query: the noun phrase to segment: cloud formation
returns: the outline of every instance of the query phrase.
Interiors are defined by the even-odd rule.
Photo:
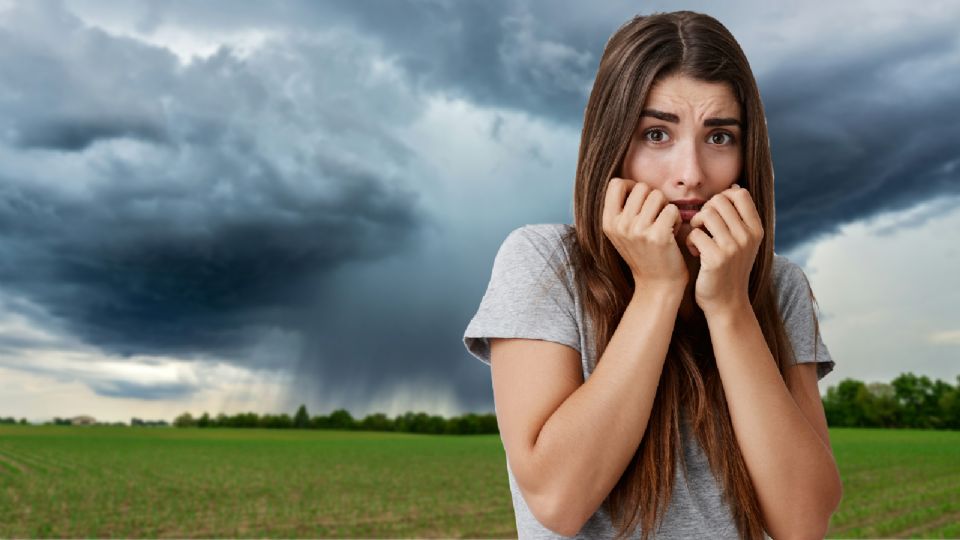
[[[396,85],[398,75],[364,42],[331,34],[270,42],[243,60],[224,47],[211,57],[183,66],[169,51],[105,33],[54,7],[30,4],[7,11],[0,33],[7,99],[0,103],[0,115],[5,116],[8,163],[0,173],[0,250],[3,254],[0,276],[5,286],[47,308],[83,339],[117,355],[213,353],[241,360],[260,326],[284,325],[299,310],[321,300],[324,275],[348,261],[373,261],[404,250],[414,243],[426,219],[402,171],[416,153],[381,125],[415,116],[420,104]]]
[[[48,375],[61,369],[100,395],[183,401],[210,388],[211,379],[145,380],[114,365],[94,374],[79,367],[100,357],[112,361],[228,362],[245,368],[295,372],[290,400],[363,412],[371,403],[410,404],[418,394],[445,397],[429,406],[449,410],[492,410],[488,373],[465,353],[459,338],[485,287],[494,253],[508,231],[525,223],[571,220],[573,177],[584,105],[606,40],[638,7],[629,3],[445,2],[124,3],[24,2],[0,7],[0,242],[0,354],[4,367]],[[824,23],[822,10],[690,2],[683,7],[712,13],[733,30],[754,66],[764,101],[776,168],[777,251],[816,254],[814,245],[852,223],[956,194],[960,185],[956,147],[960,46],[955,33],[960,9],[939,2],[909,20],[893,3],[830,7],[834,16]],[[72,349],[88,351],[65,365],[49,362],[35,351]],[[921,226],[929,216],[904,213],[887,230]],[[652,2],[649,11],[675,9],[673,3]]]

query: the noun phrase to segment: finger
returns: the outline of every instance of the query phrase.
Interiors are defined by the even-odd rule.
[[[693,229],[688,235],[685,241],[686,246],[692,253],[696,251],[696,256],[700,257],[705,254],[709,257],[714,258],[720,258],[719,248],[713,239],[708,236],[707,233],[700,229]]]
[[[750,239],[749,233],[739,213],[738,209],[730,198],[736,193],[736,190],[728,190],[721,193],[721,196],[714,198],[712,206],[720,215],[723,219],[732,238],[739,246],[746,246]]]
[[[650,190],[649,186],[642,182],[635,182],[629,185],[630,192],[624,205],[621,213],[625,216],[631,218],[637,215],[642,205]]]
[[[763,228],[762,222],[752,196],[747,189],[739,187],[731,193],[730,198],[741,217],[744,224],[753,234],[762,236]]]
[[[623,207],[623,202],[626,195],[627,183],[622,178],[612,178],[607,184],[605,194],[604,208],[602,214],[602,222],[606,229],[612,229],[612,225],[615,223],[615,219],[621,211]]]
[[[691,227],[700,228],[701,226],[705,228],[715,240],[719,246],[726,248],[736,247],[736,243],[723,219],[711,203],[703,207],[694,217],[691,221]]]
[[[653,225],[656,226],[671,229],[675,235],[681,223],[683,222],[678,207],[674,204],[668,203],[660,212]]]
[[[657,189],[651,189],[646,198],[637,217],[637,223],[643,224],[644,226],[648,226],[652,224],[662,209],[668,201],[663,192]]]

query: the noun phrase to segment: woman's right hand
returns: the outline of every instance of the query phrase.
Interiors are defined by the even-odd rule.
[[[612,178],[607,185],[602,220],[602,230],[632,270],[636,288],[663,288],[683,292],[689,279],[689,271],[674,235],[683,222],[677,206],[670,203],[663,192],[642,182],[620,178]]]

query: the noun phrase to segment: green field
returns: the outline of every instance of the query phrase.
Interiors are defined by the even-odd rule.
[[[832,519],[828,537],[857,538],[960,538],[960,431],[833,428],[830,432],[831,442],[844,484],[844,497]]]
[[[516,537],[501,440],[495,435],[470,436],[393,434],[367,432],[96,427],[0,426],[0,537]],[[844,499],[832,522],[829,537],[960,537],[960,432],[904,430],[831,429],[831,439],[844,481]]]

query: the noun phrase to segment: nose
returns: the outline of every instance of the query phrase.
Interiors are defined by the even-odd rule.
[[[675,145],[676,149],[674,167],[674,183],[688,191],[692,188],[698,187],[704,180],[704,173],[702,160],[697,145],[687,140],[687,142]]]

